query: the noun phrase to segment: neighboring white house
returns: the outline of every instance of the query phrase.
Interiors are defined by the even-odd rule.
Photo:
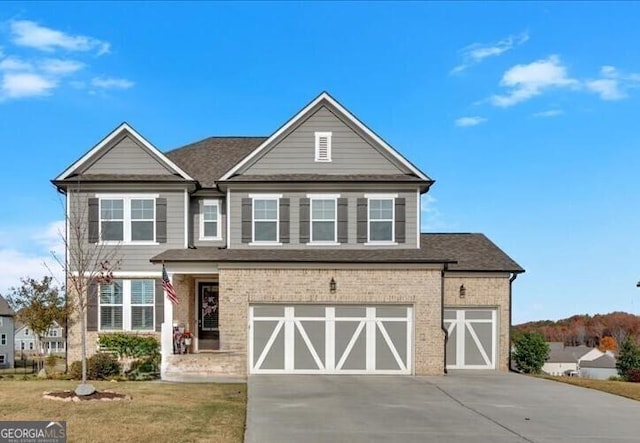
[[[542,368],[542,372],[556,376],[567,375],[572,372],[576,373],[577,375],[584,376],[582,368],[589,367],[592,361],[599,360],[606,355],[607,359],[596,364],[602,365],[607,364],[610,369],[609,359],[613,359],[613,368],[615,368],[615,356],[609,351],[603,352],[596,348],[592,348],[585,346],[566,346],[561,342],[552,342],[548,344],[550,349],[549,356]],[[598,378],[591,375],[589,378]],[[608,374],[604,379],[609,377]],[[617,375],[617,373],[610,375]]]
[[[21,323],[17,323],[15,333],[15,347],[16,355],[28,355],[37,353],[36,336],[28,326]],[[65,352],[66,344],[64,333],[64,329],[55,321],[45,336],[42,344],[44,352],[48,354],[59,354]]]
[[[613,376],[618,376],[618,372],[616,366],[616,359],[614,355],[608,351],[595,359],[587,361],[580,361],[580,376],[585,378],[605,380]]]

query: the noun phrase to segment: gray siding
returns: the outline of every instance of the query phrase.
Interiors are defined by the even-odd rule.
[[[131,137],[127,135],[108,149],[104,151],[104,154],[96,159],[91,159],[90,165],[82,172],[88,174],[143,174],[147,175],[166,174],[172,173],[152,155],[146,148],[142,146]]]
[[[224,198],[215,198],[209,197],[211,198],[193,198],[190,204],[190,214],[189,218],[190,222],[189,231],[190,238],[189,243],[198,246],[218,246],[216,247],[224,246],[226,241],[226,211]],[[200,240],[200,220],[201,202],[204,200],[214,200],[218,200],[221,207],[221,218],[220,222],[221,226],[221,241]]]
[[[593,379],[606,380],[610,377],[619,375],[617,370],[614,368],[588,368],[580,367],[580,376],[583,378]]]
[[[6,337],[6,344],[2,345],[0,340],[0,354],[5,356],[5,363],[3,364],[0,363],[0,368],[12,368],[14,365],[14,321],[13,317],[2,316],[2,324],[0,327],[0,335],[4,334]]]
[[[383,190],[377,189],[368,191],[354,192],[325,191],[314,189],[303,192],[281,192],[272,190],[268,193],[281,193],[284,198],[290,198],[290,242],[276,247],[297,249],[304,248],[327,248],[327,246],[311,246],[300,242],[300,199],[305,197],[310,193],[319,193],[338,194],[342,197],[348,199],[348,242],[336,247],[341,248],[367,249],[376,248],[417,248],[417,191],[410,192],[406,191],[398,192],[391,190]],[[363,197],[367,193],[392,193],[405,198],[406,202],[406,242],[397,245],[379,246],[368,246],[357,242],[357,199]],[[251,194],[261,192],[257,190],[250,192],[231,192],[229,206],[231,218],[230,243],[230,248],[258,248],[261,246],[252,246],[241,242],[241,200]]]
[[[409,172],[400,169],[392,163],[376,149],[331,112],[327,107],[322,107],[276,145],[253,165],[246,170],[244,174],[277,174],[300,173],[335,174],[395,174]],[[316,131],[332,131],[332,162],[315,162],[315,135]]]
[[[149,262],[150,258],[168,249],[185,248],[185,222],[184,218],[185,210],[184,191],[170,191],[136,190],[129,193],[136,194],[156,194],[167,200],[167,243],[144,245],[129,245],[123,244],[116,246],[105,246],[109,248],[117,248],[117,258],[120,262],[117,270],[129,272],[136,271],[161,271],[160,267]],[[100,193],[108,193],[127,194],[127,192],[105,190],[68,194],[71,201],[70,218],[85,221],[87,216],[88,198],[94,197]],[[95,248],[97,245],[86,242],[84,247]]]

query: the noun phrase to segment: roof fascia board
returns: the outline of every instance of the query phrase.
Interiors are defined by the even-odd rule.
[[[195,180],[168,158],[140,134],[127,123],[124,122],[116,128],[85,154],[84,156],[74,163],[53,181],[61,181],[67,179],[72,173],[83,165],[97,153],[117,137],[124,131],[128,132],[154,155],[164,164],[170,169],[174,170],[186,180],[195,181]]]
[[[324,100],[333,106],[351,122],[374,141],[386,150],[397,160],[420,178],[426,181],[433,181],[412,164],[381,138],[326,92],[322,93],[301,110],[282,126],[264,142],[225,174],[219,181],[227,180],[235,174],[244,166],[256,157],[270,145],[281,135],[290,128],[296,124],[312,109],[319,103]]]

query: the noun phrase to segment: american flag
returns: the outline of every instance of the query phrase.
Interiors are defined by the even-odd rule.
[[[163,263],[162,274],[162,285],[172,303],[177,305],[179,301],[177,294],[170,280],[168,275],[164,264]]]

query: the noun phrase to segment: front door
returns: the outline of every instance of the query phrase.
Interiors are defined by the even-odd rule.
[[[219,350],[219,325],[218,321],[219,317],[219,289],[218,282],[198,282],[198,304],[197,308],[198,316],[198,350]]]

